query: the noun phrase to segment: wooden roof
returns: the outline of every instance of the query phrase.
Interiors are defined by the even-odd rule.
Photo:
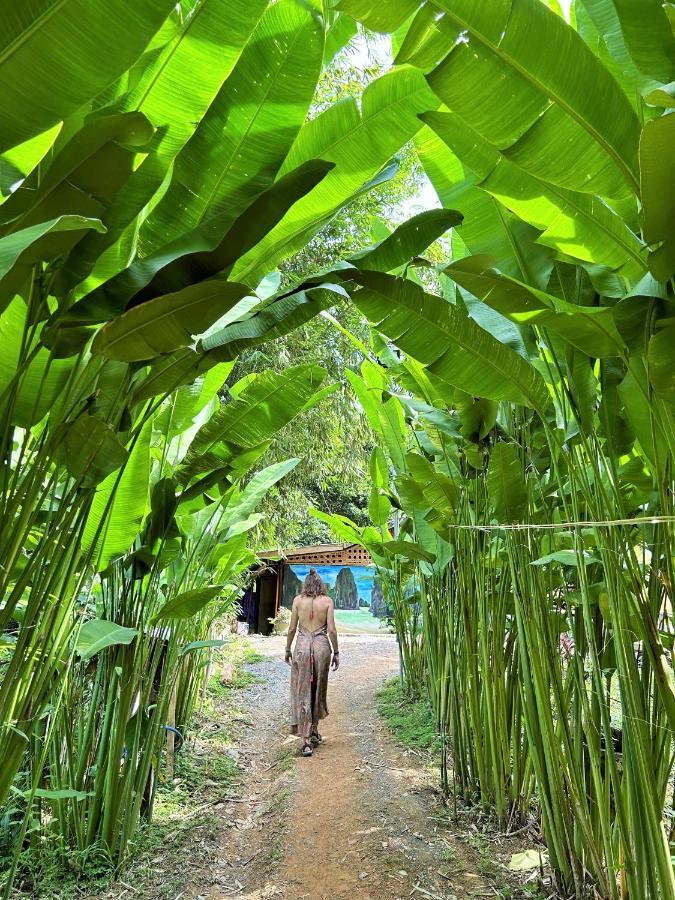
[[[372,560],[369,553],[357,544],[341,543],[339,544],[321,544],[302,547],[289,550],[278,549],[267,551],[262,551],[257,554],[258,558],[266,560],[276,559],[289,564],[347,565],[372,565]]]

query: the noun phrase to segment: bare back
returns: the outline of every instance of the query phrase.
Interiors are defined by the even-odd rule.
[[[293,601],[293,615],[297,617],[297,622],[306,630],[313,631],[327,625],[329,632],[335,629],[333,600],[329,597],[322,594],[313,598],[300,593]],[[313,609],[313,617],[310,616]]]

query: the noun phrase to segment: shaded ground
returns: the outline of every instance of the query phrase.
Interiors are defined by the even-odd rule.
[[[472,828],[452,827],[435,788],[438,776],[425,768],[419,753],[399,747],[377,714],[374,695],[385,679],[399,671],[395,639],[388,635],[341,636],[341,669],[329,677],[329,716],[321,728],[325,741],[310,760],[298,757],[299,742],[287,736],[286,713],[289,671],[283,662],[284,637],[249,639],[263,659],[248,667],[254,682],[237,693],[234,711],[231,696],[222,698],[224,730],[235,728],[235,744],[221,751],[241,767],[242,775],[236,787],[225,778],[205,778],[203,793],[205,801],[187,814],[179,814],[160,845],[144,855],[105,898],[155,897],[176,900],[214,900],[235,896],[247,900],[264,900],[271,897],[376,900],[407,898],[441,900],[518,895],[504,876],[504,863],[518,847],[507,841],[500,854]],[[205,753],[204,740],[191,750],[198,758]]]

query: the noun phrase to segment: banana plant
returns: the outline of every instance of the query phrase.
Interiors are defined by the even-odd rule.
[[[634,332],[626,328],[625,307],[585,306],[591,283],[583,269],[557,268],[561,283],[575,276],[577,304],[522,282],[489,266],[483,258],[462,258],[441,270],[455,282],[454,299],[433,295],[411,280],[365,271],[346,273],[354,302],[391,343],[375,342],[384,374],[355,390],[397,474],[389,498],[405,515],[400,529],[436,562],[418,562],[426,651],[426,680],[439,723],[452,748],[455,781],[467,800],[478,796],[506,824],[521,820],[536,799],[558,887],[582,896],[590,880],[602,896],[670,896],[673,875],[664,823],[667,802],[663,787],[672,767],[672,748],[662,728],[671,728],[673,679],[670,661],[669,583],[657,573],[669,569],[671,503],[661,479],[670,470],[672,413],[661,406],[664,386],[658,377],[641,381],[648,401],[641,412],[652,424],[646,429],[634,405],[632,373],[649,368],[649,347],[668,322],[670,301],[654,301],[633,311]],[[561,657],[560,634],[568,635],[574,648],[568,661]],[[647,532],[644,515],[655,517]],[[392,422],[400,423],[393,442]]]
[[[214,644],[213,623],[237,601],[239,577],[256,558],[247,547],[246,533],[260,520],[256,510],[270,488],[298,463],[298,459],[277,464],[243,479],[278,430],[326,394],[320,388],[326,372],[314,366],[301,366],[282,373],[263,372],[231,386],[231,401],[221,404],[216,393],[225,374],[222,370],[217,380],[207,375],[164,402],[142,431],[120,476],[115,472],[98,484],[83,531],[82,547],[99,572],[75,619],[71,663],[63,652],[61,697],[48,714],[50,741],[45,744],[47,776],[37,767],[25,794],[29,810],[36,804],[51,804],[65,841],[74,847],[104,846],[110,857],[122,860],[141,816],[150,816],[170,696],[180,688],[182,729],[189,728],[190,696],[194,697],[204,668],[193,665],[190,655]],[[29,679],[17,671],[18,681],[31,689],[15,691],[14,719],[28,724],[29,715],[41,719],[39,703],[53,700],[53,694],[38,695]],[[207,461],[217,452],[221,455],[216,469]],[[218,476],[204,480],[204,465]]]
[[[87,0],[78,8],[16,13],[8,22],[0,80],[7,87],[0,152],[0,499],[0,636],[1,806],[19,775],[27,824],[35,804],[52,804],[66,842],[84,848],[97,840],[122,859],[141,812],[152,800],[149,779],[175,672],[189,673],[197,648],[180,655],[185,646],[209,642],[214,607],[194,608],[181,646],[178,629],[151,622],[160,601],[213,597],[210,586],[234,583],[243,560],[249,487],[261,503],[266,481],[241,485],[280,427],[321,396],[322,370],[304,367],[243,382],[216,416],[207,415],[239,352],[287,333],[347,296],[338,280],[297,280],[270,296],[257,286],[275,264],[298,251],[341,208],[391,175],[390,160],[422,126],[417,114],[437,107],[437,100],[416,68],[388,74],[365,89],[362,103],[342,102],[307,120],[322,68],[356,30],[353,22],[315,2],[153,2],[129,16]],[[201,543],[186,533],[203,506],[216,520],[231,513],[230,533],[207,528]],[[156,703],[134,684],[144,666],[155,673]],[[175,554],[179,541],[194,541],[194,563],[183,572]],[[182,675],[178,702],[188,720],[195,687]],[[83,704],[76,724],[64,718],[71,701]],[[118,696],[118,669],[131,673],[125,692]],[[105,765],[98,758],[110,737],[116,749]],[[216,596],[233,598],[232,587],[223,587]],[[169,648],[157,637],[170,628]]]

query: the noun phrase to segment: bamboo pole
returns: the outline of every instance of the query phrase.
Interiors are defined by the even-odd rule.
[[[167,730],[167,746],[166,765],[167,779],[173,779],[174,775],[175,751],[175,733],[173,730]],[[177,688],[174,683],[169,702],[169,706],[167,720],[167,724],[171,729],[175,728]]]

